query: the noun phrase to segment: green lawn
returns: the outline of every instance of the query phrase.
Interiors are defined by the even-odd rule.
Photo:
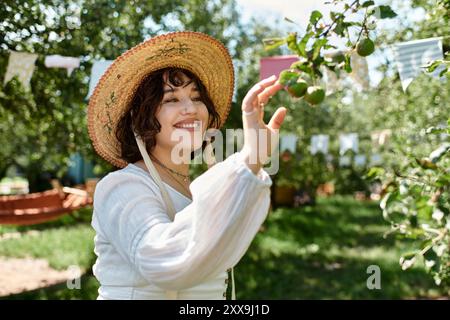
[[[307,207],[300,209],[278,209],[271,213],[266,223],[264,232],[258,235],[246,255],[236,267],[237,297],[245,299],[388,299],[437,297],[442,295],[441,291],[434,283],[431,277],[419,266],[405,272],[401,270],[398,262],[401,253],[408,251],[408,245],[391,237],[383,240],[383,233],[391,228],[383,219],[377,203],[371,202],[359,202],[347,197],[335,197],[327,199],[319,199],[316,207]],[[367,267],[371,265],[379,265],[381,272],[381,290],[369,290],[366,285],[368,276]]]
[[[407,271],[401,271],[398,261],[401,252],[408,251],[408,244],[391,237],[383,240],[383,233],[390,228],[382,218],[376,203],[359,202],[347,197],[336,197],[327,199],[319,199],[316,206],[297,209],[282,208],[271,212],[262,232],[258,234],[247,253],[235,269],[237,299],[366,299],[435,298],[443,295],[443,290],[436,286],[429,275],[419,265]],[[0,256],[8,256],[21,257],[29,255],[48,259],[51,266],[59,269],[76,264],[89,271],[94,257],[92,250],[93,231],[90,226],[85,212],[81,217],[82,222],[75,222],[70,216],[52,223],[38,226],[39,233],[35,235],[26,235],[21,238],[0,241]],[[64,284],[6,298],[35,299],[96,299],[98,284],[94,277],[88,273],[82,279],[82,290],[68,290]],[[381,270],[381,290],[368,290],[365,281],[370,276],[366,271],[369,265],[378,265]],[[0,234],[17,230],[25,232],[37,227],[16,228],[0,227]]]

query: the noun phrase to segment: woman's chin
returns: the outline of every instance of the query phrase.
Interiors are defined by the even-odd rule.
[[[202,148],[202,143],[190,143],[192,144],[187,143],[185,144],[178,144],[173,146],[173,150],[176,150],[177,152],[181,152],[184,154],[189,154],[192,152],[197,151]]]

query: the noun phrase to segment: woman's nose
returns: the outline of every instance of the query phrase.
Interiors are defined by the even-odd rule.
[[[183,112],[186,113],[196,113],[197,110],[195,105],[193,101],[189,98],[185,98],[183,102]]]

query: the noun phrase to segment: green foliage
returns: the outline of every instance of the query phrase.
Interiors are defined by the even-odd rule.
[[[274,178],[277,185],[291,186],[306,190],[313,194],[319,185],[328,182],[334,182],[336,193],[343,194],[351,194],[356,191],[369,192],[369,184],[362,177],[366,172],[368,166],[356,166],[353,161],[355,154],[351,151],[347,151],[345,155],[350,157],[353,163],[349,166],[340,166],[339,161],[339,135],[344,133],[357,132],[359,136],[359,153],[369,158],[374,151],[384,151],[382,150],[374,150],[370,135],[373,131],[387,128],[380,122],[373,122],[372,118],[365,116],[368,112],[368,108],[379,108],[367,103],[367,96],[355,94],[351,104],[341,102],[346,95],[342,92],[338,92],[330,96],[322,103],[312,108],[307,106],[303,99],[292,99],[286,92],[272,98],[271,103],[267,106],[269,115],[273,111],[269,109],[278,106],[291,106],[283,125],[283,132],[295,134],[298,138],[296,155],[281,157],[279,171]],[[320,153],[312,155],[310,149],[312,136],[318,134],[330,135],[329,154],[330,158]]]
[[[379,43],[390,44],[398,42],[429,38],[434,37],[448,36],[450,33],[450,25],[449,20],[450,14],[450,6],[448,0],[412,0],[410,6],[405,6],[405,2],[401,0],[391,0],[391,5],[395,10],[398,15],[397,20],[402,22],[398,24],[396,29],[390,28],[387,30],[380,30],[378,37]],[[410,17],[417,14],[425,17],[419,20],[411,20]],[[450,47],[448,41],[444,41],[443,51],[449,51]]]
[[[5,75],[10,50],[21,51],[39,54],[29,91],[24,90],[18,81],[13,80],[0,89],[0,145],[0,177],[4,177],[7,167],[14,165],[24,172],[30,183],[30,191],[36,191],[50,187],[37,185],[41,174],[46,171],[52,176],[60,178],[67,172],[70,156],[77,152],[95,163],[96,174],[103,175],[114,168],[95,154],[89,139],[86,126],[86,111],[89,76],[94,59],[114,59],[128,49],[147,38],[170,31],[190,30],[204,32],[222,41],[229,50],[235,62],[237,83],[237,95],[227,123],[229,127],[240,127],[241,119],[239,103],[251,85],[256,81],[258,70],[254,66],[262,49],[262,38],[275,32],[256,20],[243,24],[235,0],[201,0],[179,1],[165,0],[154,2],[144,1],[74,0],[69,2],[60,0],[44,1],[34,0],[30,1],[5,1],[0,8],[0,74]],[[80,66],[68,77],[65,69],[44,67],[44,56],[52,54],[82,57]]]
[[[445,126],[436,124],[426,129],[421,129],[421,134],[427,138],[425,143],[418,144],[417,138],[413,146],[410,142],[402,145],[407,147],[404,160],[398,159],[386,170],[371,172],[371,176],[381,178],[384,182],[384,190],[385,194],[381,203],[384,218],[391,223],[393,232],[405,238],[416,240],[417,246],[413,251],[403,254],[399,261],[403,270],[408,269],[418,261],[422,261],[438,285],[450,286],[449,234],[450,228],[450,143],[445,141],[450,133],[450,117]],[[437,106],[445,109],[444,113],[438,112],[442,118],[448,115],[449,89],[431,96],[437,102]],[[448,64],[448,60],[430,64],[428,71],[432,71],[440,64]],[[441,91],[447,87],[449,83],[439,86]],[[426,92],[421,91],[424,97]]]
[[[342,0],[333,0],[328,4],[343,4],[342,12],[330,11],[330,21],[327,21],[322,13],[316,10],[312,11],[306,30],[300,38],[297,32],[291,32],[284,38],[269,38],[264,40],[266,50],[270,51],[285,44],[292,53],[299,56],[300,60],[290,67],[291,73],[297,73],[302,77],[306,76],[313,91],[320,92],[320,98],[316,95],[306,94],[303,99],[312,105],[316,105],[324,100],[324,90],[318,87],[318,79],[322,78],[323,67],[337,73],[341,70],[352,73],[351,58],[352,51],[356,51],[360,56],[367,56],[373,53],[375,49],[374,42],[369,38],[370,33],[376,26],[376,19],[394,18],[397,14],[387,5],[375,6],[373,1],[352,1],[350,4]],[[346,39],[346,45],[348,49],[343,60],[338,62],[324,55],[323,51],[327,49],[338,49],[329,42],[332,35]],[[351,13],[361,13],[359,21],[350,21],[349,17]],[[295,83],[281,82],[292,92],[291,86],[295,86]],[[355,41],[351,36],[352,32],[356,32],[357,36]],[[285,20],[294,23],[289,19]]]
[[[442,66],[441,76],[447,75],[447,82],[435,81],[426,76],[421,76],[412,83],[406,94],[392,92],[392,87],[388,90],[380,89],[380,101],[390,101],[396,94],[395,101],[402,101],[397,108],[399,112],[405,112],[401,118],[406,118],[407,122],[401,123],[392,147],[392,155],[385,164],[385,168],[372,171],[370,175],[374,178],[378,177],[383,181],[385,194],[381,204],[384,218],[392,224],[391,232],[399,237],[414,241],[415,247],[401,256],[400,265],[405,271],[420,261],[433,276],[436,284],[449,287],[450,283],[449,235],[450,225],[449,215],[450,164],[448,135],[450,123],[448,119],[449,110],[449,53],[447,52],[444,59],[430,62],[425,68],[429,73]],[[380,39],[387,43],[447,35],[450,33],[449,22],[449,0],[440,1],[416,0],[412,2],[414,8],[426,10],[426,17],[403,30],[381,34]],[[391,112],[384,112],[383,121],[400,121],[400,115],[393,120]],[[444,37],[443,42],[444,51],[450,50],[448,38]],[[380,87],[389,86],[387,80]],[[425,102],[424,108],[416,107]]]
[[[418,247],[412,252],[403,255],[400,260],[401,267],[405,270],[412,266],[420,258],[431,273],[432,273],[437,284],[443,283],[448,286],[450,282],[449,274],[450,268],[448,257],[450,238],[449,234],[450,228],[450,156],[450,143],[444,142],[427,157],[412,158],[406,166],[397,170],[388,170],[379,174],[385,182],[385,195],[381,203],[384,218],[392,224],[392,231],[397,233],[406,238],[417,240]],[[450,125],[445,131],[450,135]],[[412,153],[421,154],[415,149]],[[437,133],[430,133],[431,136]]]

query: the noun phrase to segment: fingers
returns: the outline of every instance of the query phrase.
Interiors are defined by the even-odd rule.
[[[283,88],[283,84],[282,86],[278,81],[276,83],[264,89],[265,90],[258,95],[258,99],[259,103],[263,103],[266,104],[270,98],[272,96],[281,89]]]
[[[281,107],[276,110],[276,111],[269,122],[268,127],[275,130],[280,129],[281,126],[283,122],[287,112],[287,110],[285,107]]]
[[[272,76],[272,77],[267,78],[259,82],[251,88],[245,97],[243,101],[243,111],[249,112],[253,110],[254,105],[254,101],[257,101],[258,95],[266,88],[270,86],[275,82],[277,78],[276,76]]]

